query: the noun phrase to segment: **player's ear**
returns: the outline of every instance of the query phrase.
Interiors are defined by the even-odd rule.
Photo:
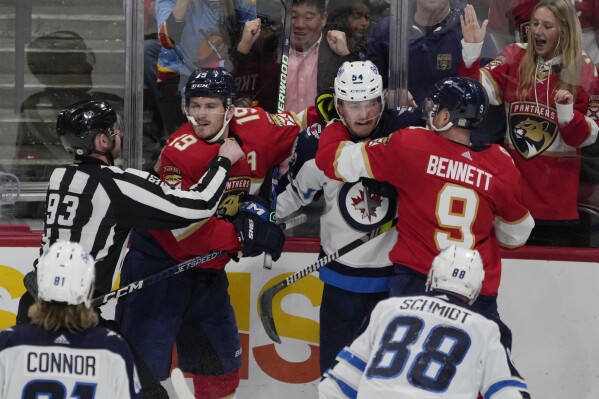
[[[444,108],[443,109],[439,111],[442,121],[442,126],[446,126],[451,120],[451,115],[448,109]]]
[[[229,119],[233,117],[235,109],[235,106],[232,104],[228,106],[227,111],[226,110],[227,116],[226,114],[227,119]]]
[[[96,150],[101,151],[102,151],[106,150],[109,146],[109,139],[106,133],[102,132],[95,134],[93,141]]]

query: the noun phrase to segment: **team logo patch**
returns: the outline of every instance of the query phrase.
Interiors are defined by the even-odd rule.
[[[368,147],[372,147],[381,144],[386,146],[389,141],[391,136],[387,136],[379,138],[369,141],[368,143]]]
[[[219,218],[226,218],[229,220],[233,218],[238,212],[243,201],[251,186],[251,181],[249,177],[232,177],[227,181],[222,199],[217,208],[216,215]]]
[[[499,56],[488,63],[485,67],[486,68],[490,70],[491,70],[503,64],[506,60],[507,59],[503,56],[501,55]]]
[[[362,183],[358,182],[344,184],[339,192],[338,199],[339,210],[343,218],[349,226],[359,231],[368,232],[392,219],[396,213],[396,199],[391,199],[375,194],[367,192]]]
[[[273,117],[274,123],[278,126],[297,126],[297,125],[294,119],[291,115],[287,114],[275,114],[271,116]]]
[[[558,128],[556,122],[556,113],[553,108],[547,107],[530,102],[515,102],[511,104],[509,120],[509,136],[512,143],[517,152],[525,159],[531,159],[545,152],[554,142],[558,134]]]
[[[452,62],[452,55],[451,53],[448,53],[444,54],[438,54],[437,57],[437,69],[440,70],[448,70],[451,68]]]
[[[182,178],[179,169],[174,166],[163,166],[163,179],[165,183],[172,187],[180,187],[182,182]]]

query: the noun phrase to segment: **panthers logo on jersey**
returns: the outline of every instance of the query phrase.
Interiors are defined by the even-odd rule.
[[[525,159],[531,159],[546,151],[554,142],[558,134],[558,128],[555,122],[555,110],[541,105],[539,106],[534,103],[515,102],[511,105],[509,123],[510,123],[509,136],[514,147],[521,156]]]
[[[251,185],[251,180],[247,177],[231,177],[226,184],[223,196],[217,208],[216,215],[219,218],[225,218],[230,220],[239,212],[240,206],[249,190]]]
[[[396,213],[397,203],[395,198],[387,198],[375,193],[370,193],[363,185],[361,181],[344,184],[340,190],[338,196],[338,204],[340,212],[345,222],[353,228],[359,231],[368,232],[392,219]]]

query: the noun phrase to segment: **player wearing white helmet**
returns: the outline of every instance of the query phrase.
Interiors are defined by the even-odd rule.
[[[328,371],[319,386],[319,399],[341,398],[414,399],[476,399],[480,392],[486,399],[519,399],[530,398],[525,381],[520,377],[500,339],[500,321],[486,318],[469,306],[478,296],[484,276],[482,260],[478,251],[451,245],[435,257],[428,276],[427,287],[428,291],[425,295],[391,298],[380,302],[373,311],[367,328],[354,342],[339,353],[335,367]]]
[[[28,311],[32,324],[22,324],[0,331],[0,399],[46,397],[94,397],[125,399],[141,399],[141,388],[130,350],[124,340],[116,332],[98,326],[98,314],[89,307],[95,279],[94,259],[80,244],[57,241],[39,259],[37,276],[38,298]]]
[[[316,166],[314,158],[318,145],[320,134],[326,123],[322,122],[311,126],[300,134],[287,176],[290,183],[277,199],[277,218],[287,217],[302,206],[310,204],[322,192],[326,203],[320,219],[321,257],[330,254],[346,244],[392,220],[396,213],[396,193],[394,188],[371,179],[366,179],[353,183],[340,182],[326,177]],[[392,274],[392,268],[388,253],[397,239],[395,231],[390,231],[320,269],[319,276],[324,283],[323,297],[320,309],[320,365],[322,373],[331,366],[337,353],[355,338],[363,321],[378,301],[387,298],[389,279]],[[345,62],[339,70],[334,82],[334,100],[336,112],[341,120],[333,120],[326,129],[339,129],[348,139],[357,142],[372,138],[381,138],[398,129],[423,122],[419,113],[410,108],[384,109],[384,91],[381,77],[371,61]]]
[[[455,246],[451,245],[443,250],[440,254],[436,256],[428,276],[426,286],[427,291],[436,290],[450,293],[461,296],[468,304],[472,304],[479,295],[484,275],[483,263],[478,251]]]

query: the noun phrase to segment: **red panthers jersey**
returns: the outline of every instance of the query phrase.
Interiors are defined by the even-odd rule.
[[[241,140],[245,158],[235,163],[229,171],[229,178],[215,216],[179,230],[165,231],[152,230],[151,233],[171,256],[181,262],[215,250],[234,252],[242,250],[234,226],[230,221],[248,193],[256,193],[270,168],[280,164],[291,154],[292,146],[299,132],[299,126],[292,113],[270,114],[260,108],[235,108],[235,114],[230,123],[229,137],[237,136]],[[186,189],[201,177],[211,161],[218,154],[220,143],[206,143],[195,135],[191,123],[187,122],[180,127],[169,139],[161,155],[161,179],[173,186]],[[201,265],[202,268],[223,268],[230,258],[223,256]]]
[[[495,105],[504,104],[508,121],[508,130],[506,136],[506,145],[523,177],[523,200],[534,218],[540,220],[574,220],[579,218],[576,206],[580,171],[580,147],[594,143],[598,133],[597,124],[587,114],[589,110],[589,91],[597,90],[593,87],[596,77],[596,70],[589,58],[581,54],[582,73],[581,80],[574,101],[574,117],[568,124],[559,125],[556,105],[554,97],[560,77],[559,57],[554,58],[554,64],[538,64],[535,84],[522,99],[517,92],[520,60],[525,56],[526,44],[514,44],[506,47],[499,56],[484,67],[479,69],[476,62],[468,69],[462,61],[459,72],[460,76],[469,76],[480,81],[488,93],[490,103]]]
[[[498,243],[509,248],[524,245],[535,223],[520,199],[520,176],[509,154],[501,146],[493,145],[475,149],[449,140],[428,129],[415,127],[400,130],[387,137],[367,141],[363,143],[350,143],[346,127],[338,121],[327,126],[322,132],[316,159],[317,165],[328,177],[344,181],[354,181],[364,176],[391,183],[398,190],[398,241],[389,254],[390,259],[393,263],[407,266],[424,275],[428,274],[434,257],[443,249],[452,244],[478,250],[482,257],[485,269],[485,278],[481,293],[485,295],[497,295],[501,272],[501,261]]]

